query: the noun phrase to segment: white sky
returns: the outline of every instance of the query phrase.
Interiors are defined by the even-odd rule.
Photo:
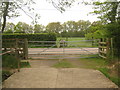
[[[92,22],[95,21],[99,20],[96,15],[89,14],[89,12],[93,11],[92,7],[87,5],[88,6],[86,6],[82,4],[79,5],[75,3],[73,7],[72,5],[72,7],[67,9],[66,11],[62,13],[55,8],[53,6],[51,3],[46,2],[46,0],[35,0],[36,4],[31,6],[32,7],[36,8],[35,9],[35,13],[36,11],[39,15],[40,13],[41,18],[37,21],[39,21],[38,24],[41,24],[46,25],[51,22],[61,22],[61,23],[72,20],[74,21],[83,20],[88,20]],[[21,12],[21,16],[20,16],[16,18],[9,19],[8,22],[13,22],[15,24],[20,21],[23,22],[27,22],[25,23],[31,24],[32,20],[32,19],[25,14],[23,13],[25,12]],[[29,15],[34,16],[34,14],[33,13],[29,13]]]

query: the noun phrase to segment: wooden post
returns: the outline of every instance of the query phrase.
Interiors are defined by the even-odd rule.
[[[110,50],[110,40],[111,39],[107,38],[106,43],[107,43],[106,56],[107,60],[109,60]]]
[[[98,53],[100,57],[100,40],[102,39],[99,39],[98,46]]]
[[[24,58],[27,59],[28,59],[28,41],[26,37],[24,40]]]
[[[20,72],[20,61],[19,56],[19,52],[16,48],[15,53],[16,58],[18,61],[18,72]]]
[[[19,56],[18,43],[18,39],[16,39],[15,44],[15,54],[16,58],[18,61],[18,72],[20,72],[20,61]]]
[[[114,58],[114,54],[113,45],[113,38],[111,38],[110,42],[111,40],[111,52],[112,60]]]
[[[100,42],[102,42],[102,38],[100,38],[99,41],[99,56],[103,55],[101,53],[102,49],[101,46],[102,46]]]

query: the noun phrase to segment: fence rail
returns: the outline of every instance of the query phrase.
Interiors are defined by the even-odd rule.
[[[3,52],[4,53],[0,53],[1,56],[7,54],[12,53],[16,54],[15,55],[16,60],[18,60],[17,66],[19,67],[17,68],[19,73],[20,69],[20,61],[19,54],[19,50],[17,49],[11,49],[11,50]]]
[[[2,51],[9,51],[14,50],[12,49],[18,50],[20,57],[26,59],[28,58],[28,44],[27,39],[3,39],[2,42],[2,49],[5,49]]]
[[[108,59],[109,57],[109,55],[112,43],[112,38],[101,38],[99,42],[99,56],[105,59]]]

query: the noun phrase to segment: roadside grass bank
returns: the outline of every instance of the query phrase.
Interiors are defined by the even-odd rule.
[[[93,69],[98,70],[102,73],[113,82],[120,87],[120,76],[119,78],[118,73],[119,72],[113,71],[117,73],[112,75],[111,73],[111,69],[107,67],[109,66],[109,65],[107,61],[99,57],[95,57],[97,58],[82,58],[75,60],[76,59],[69,60],[71,59],[67,60],[62,60],[59,62],[53,65],[53,67],[58,68],[78,68]]]
[[[101,72],[108,78],[113,82],[120,87],[120,77],[117,75],[111,75],[110,71],[112,71],[110,69],[106,68],[99,68],[98,70]]]

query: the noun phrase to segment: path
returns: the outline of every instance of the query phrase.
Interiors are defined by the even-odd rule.
[[[108,79],[100,72],[96,70],[89,69],[71,68],[64,68],[58,69],[50,67],[51,66],[56,63],[58,62],[54,60],[50,61],[44,60],[30,60],[31,68],[22,68],[21,71],[14,74],[3,83],[3,87],[10,88],[116,88],[117,86]]]

